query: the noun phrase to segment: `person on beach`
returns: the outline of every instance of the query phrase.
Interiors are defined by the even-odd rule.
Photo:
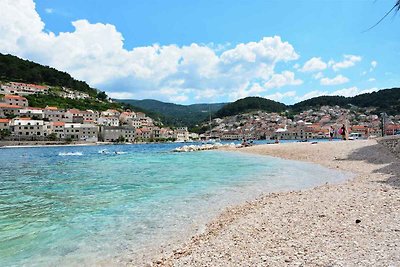
[[[345,125],[344,123],[340,129],[340,133],[342,136],[342,140],[346,140],[346,132],[347,130]]]
[[[329,140],[332,141],[334,136],[335,128],[334,130],[333,126],[330,126],[329,135]]]

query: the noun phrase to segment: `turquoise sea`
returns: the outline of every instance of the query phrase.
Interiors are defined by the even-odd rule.
[[[118,265],[131,261],[137,262],[148,257],[153,251],[172,243],[188,240],[188,236],[203,231],[205,223],[220,213],[224,208],[256,197],[265,192],[300,189],[312,187],[328,182],[342,182],[348,175],[315,165],[267,157],[220,151],[208,151],[185,153],[170,152],[179,144],[146,144],[140,145],[26,148],[0,149],[0,266],[35,266]]]

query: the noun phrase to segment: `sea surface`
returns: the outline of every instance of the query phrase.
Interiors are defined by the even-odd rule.
[[[316,165],[267,157],[220,151],[207,151],[184,153],[170,152],[180,144],[145,144],[105,146],[16,148],[0,149],[0,266],[37,266],[118,265],[145,260],[155,251],[188,239],[190,235],[204,231],[205,224],[228,206],[258,197],[261,193],[310,188],[327,182],[332,183],[345,181],[347,174],[330,170]]]

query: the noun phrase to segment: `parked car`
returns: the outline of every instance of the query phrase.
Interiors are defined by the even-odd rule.
[[[355,140],[362,139],[362,134],[360,133],[350,133],[348,139],[351,140]]]

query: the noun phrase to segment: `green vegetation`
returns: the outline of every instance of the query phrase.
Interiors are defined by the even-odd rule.
[[[0,80],[12,81],[28,83],[41,84],[52,86],[58,86],[71,88],[77,91],[87,93],[91,96],[96,97],[97,93],[97,90],[92,88],[85,82],[74,79],[68,73],[59,71],[53,68],[47,66],[43,66],[39,64],[10,55],[5,55],[0,53]]]
[[[305,110],[314,108],[328,105],[329,106],[334,106],[338,105],[339,106],[344,107],[348,105],[348,101],[346,97],[340,96],[318,96],[320,97],[316,97],[306,100],[302,101],[293,105],[293,106],[290,108],[296,112],[300,112]]]
[[[217,111],[226,104],[225,103],[211,104],[204,104],[182,105],[175,104],[162,102],[161,101],[146,99],[148,100],[117,100],[121,102],[129,104],[138,107],[154,112],[158,114],[162,114],[162,120],[165,125],[178,127],[181,126],[195,127],[196,125],[205,120],[210,116],[210,112],[213,113]]]
[[[307,109],[319,107],[325,105],[333,106],[337,105],[343,107],[348,108],[352,105],[362,108],[375,108],[373,113],[378,114],[382,112],[385,112],[390,115],[400,114],[400,88],[394,88],[390,89],[386,89],[375,92],[358,95],[353,97],[333,96],[322,96],[303,101],[296,104],[292,106],[292,109],[297,112],[299,112]]]
[[[56,95],[50,94],[36,94],[34,95],[25,96],[27,97],[30,106],[44,108],[47,106],[55,106],[61,109],[65,109],[76,108],[82,110],[90,109],[92,110],[103,111],[109,109],[123,109],[123,106],[119,103],[112,103],[100,101],[96,99],[92,98],[84,99],[74,99],[64,98]]]
[[[11,136],[11,134],[10,130],[6,129],[2,129],[4,130],[0,130],[0,139],[3,139],[7,137]]]
[[[235,115],[248,112],[253,111],[259,110],[269,112],[284,112],[288,107],[284,104],[271,100],[259,97],[247,97],[242,99],[241,99],[234,102],[226,105],[216,112],[214,117],[222,117]]]
[[[47,139],[50,141],[57,141],[58,137],[57,139],[57,134],[55,133],[51,133],[51,134],[47,136]]]
[[[126,140],[123,136],[119,136],[119,137],[116,141],[115,139],[115,143],[122,143],[126,142]]]

